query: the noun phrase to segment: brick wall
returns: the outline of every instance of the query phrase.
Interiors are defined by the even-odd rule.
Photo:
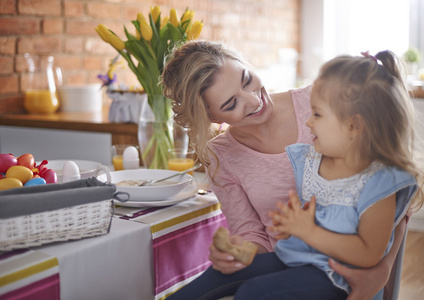
[[[133,27],[130,21],[136,19],[137,12],[148,13],[151,5],[161,5],[162,17],[169,14],[170,8],[175,7],[180,15],[188,7],[196,12],[195,20],[204,20],[204,28],[199,38],[216,41],[221,40],[241,51],[247,60],[257,67],[264,67],[278,60],[278,48],[291,47],[300,50],[300,0],[216,0],[44,0],[1,0],[0,9],[0,112],[23,112],[23,93],[26,88],[27,68],[24,56],[26,52],[36,55],[54,55],[55,64],[62,69],[65,84],[100,83],[96,77],[98,73],[105,73],[110,61],[116,54],[115,50],[99,38],[93,28],[102,22],[123,38],[123,25],[132,31]]]

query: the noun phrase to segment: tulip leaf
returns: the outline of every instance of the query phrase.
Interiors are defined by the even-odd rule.
[[[126,27],[124,25],[124,31],[126,36],[128,40],[137,40],[137,38],[135,37],[127,31]]]
[[[160,36],[157,28],[155,23],[154,22],[151,14],[149,14],[150,22],[153,34],[152,40],[150,41],[151,43],[152,48],[155,53],[157,53],[157,50],[158,44],[160,41]],[[160,19],[159,21],[159,28],[160,26]]]
[[[183,37],[181,33],[178,29],[178,28],[173,25],[170,23],[167,24],[167,25],[169,33],[170,33],[171,40],[175,41],[179,41],[184,38]]]
[[[141,32],[140,25],[139,21],[135,20],[136,21],[132,21],[132,23],[140,35],[141,37]]]

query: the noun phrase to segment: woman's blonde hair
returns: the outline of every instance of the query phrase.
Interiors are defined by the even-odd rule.
[[[363,57],[341,56],[331,60],[323,65],[314,84],[314,92],[324,95],[328,99],[333,110],[339,119],[343,120],[359,114],[365,125],[363,134],[359,138],[358,144],[361,157],[379,161],[386,165],[396,166],[413,174],[418,182],[419,188],[414,199],[414,206],[420,208],[423,203],[423,184],[424,172],[419,163],[415,131],[416,125],[415,111],[399,67],[402,66],[398,58],[391,51],[381,51],[375,57],[367,54]]]
[[[188,133],[191,145],[196,151],[199,161],[207,168],[210,164],[210,155],[216,156],[207,145],[208,140],[213,137],[214,132],[211,127],[212,120],[207,106],[203,98],[204,92],[213,85],[217,73],[224,65],[226,60],[231,59],[245,63],[240,55],[234,50],[225,47],[223,43],[200,41],[195,41],[187,43],[180,47],[175,48],[167,58],[161,81],[164,87],[164,95],[173,100],[173,109],[175,121],[180,125],[188,129]]]

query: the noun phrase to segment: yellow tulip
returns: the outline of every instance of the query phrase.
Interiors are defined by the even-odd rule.
[[[203,28],[203,24],[201,21],[198,21],[194,22],[191,28],[188,33],[187,38],[188,36],[188,40],[193,40],[198,38]]]
[[[101,38],[104,41],[108,43],[109,43],[110,39],[110,35],[112,35],[112,34],[107,27],[103,24],[99,24],[95,29],[95,30]]]
[[[141,23],[145,23],[148,24],[145,18],[142,13],[137,13],[137,19],[141,25]]]
[[[170,20],[171,24],[175,26],[176,27],[178,27],[179,23],[179,20],[178,15],[175,9],[173,7],[170,12]]]
[[[152,18],[155,24],[156,24],[157,21],[160,14],[161,13],[160,8],[159,6],[153,6],[155,7],[151,7],[151,12]]]
[[[121,50],[125,49],[125,44],[119,37],[114,34],[110,34],[109,38],[109,42],[113,47],[119,51],[123,51]]]
[[[169,17],[167,16],[166,16],[162,19],[160,28],[164,27],[169,21]]]
[[[181,20],[181,22],[182,26],[186,26],[185,29],[186,32],[190,26],[190,24],[194,16],[195,12],[190,10],[186,10]],[[187,21],[189,22],[185,24],[183,23]]]
[[[140,22],[140,31],[142,36],[146,41],[150,41],[152,39],[153,33],[151,27],[145,22]]]
[[[136,39],[140,40],[141,37],[139,31],[138,30],[134,31],[136,32],[135,36],[136,34]]]
[[[181,20],[181,23],[186,22],[184,21],[191,20],[194,16],[195,12],[191,10],[186,10]]]

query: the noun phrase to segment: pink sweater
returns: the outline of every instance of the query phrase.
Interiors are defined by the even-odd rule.
[[[240,235],[246,239],[263,245],[268,251],[272,251],[276,241],[272,234],[265,227],[272,224],[267,212],[276,209],[276,201],[288,201],[288,189],[295,189],[295,182],[292,168],[284,148],[280,154],[264,154],[251,149],[235,140],[227,129],[226,132],[218,136],[208,143],[217,156],[220,162],[218,171],[215,179],[223,188],[211,183],[211,187],[221,203],[223,212],[227,219],[229,229],[232,235]],[[310,115],[310,87],[300,89],[290,90],[297,120],[298,134],[297,143],[312,143],[310,131],[305,124]],[[216,165],[216,161],[212,161],[211,165],[213,169]],[[276,130],[284,130],[284,128],[276,128]]]

